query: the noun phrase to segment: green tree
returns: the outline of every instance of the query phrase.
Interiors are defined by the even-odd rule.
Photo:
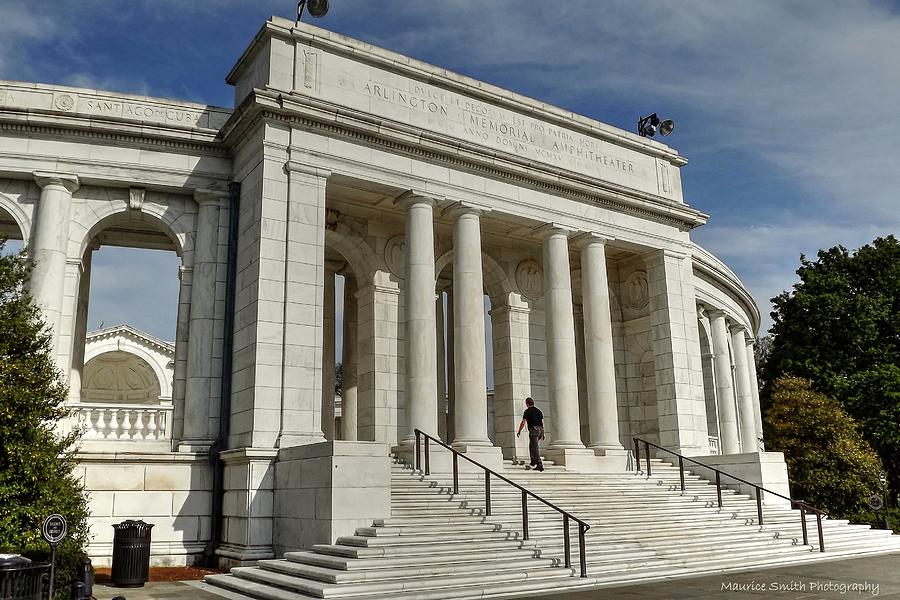
[[[837,516],[847,516],[865,510],[866,501],[871,494],[880,494],[879,476],[882,466],[877,454],[857,429],[853,419],[843,411],[836,401],[814,390],[809,380],[783,375],[772,384],[772,404],[767,412],[764,424],[767,447],[784,453],[790,477],[792,495]]]
[[[864,436],[876,450],[885,466],[894,495],[900,491],[900,243],[893,235],[876,240],[852,253],[840,246],[818,252],[815,262],[802,256],[798,273],[800,281],[790,290],[773,299],[773,342],[765,362],[761,379],[766,382],[761,398],[768,403],[773,399],[773,382],[784,373],[810,379],[816,389],[837,400],[845,411],[855,420]]]
[[[49,550],[40,533],[43,518],[54,513],[62,514],[68,521],[69,535],[60,546],[56,584],[57,598],[69,598],[69,582],[75,562],[82,556],[87,537],[87,509],[83,486],[73,473],[76,465],[73,447],[78,432],[63,436],[58,435],[55,426],[66,415],[65,402],[68,390],[51,356],[51,336],[25,287],[31,268],[23,254],[2,256],[4,240],[0,239],[0,552],[20,553],[37,560],[46,560]]]

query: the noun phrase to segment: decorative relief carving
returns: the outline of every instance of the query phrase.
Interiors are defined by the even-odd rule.
[[[389,239],[385,246],[384,254],[385,262],[392,274],[401,279],[405,278],[405,236],[398,234]]]
[[[67,94],[60,94],[55,97],[54,102],[55,107],[60,110],[64,111],[68,111],[72,110],[75,104],[75,100],[71,95]]]
[[[340,212],[336,210],[332,209],[326,209],[325,220],[325,225],[326,229],[333,231],[337,229],[338,222],[340,217]]]
[[[541,264],[533,259],[527,259],[520,262],[516,269],[515,276],[515,280],[518,288],[521,294],[529,299],[536,300],[542,297],[544,292],[544,287],[543,270]]]
[[[673,190],[669,165],[667,162],[661,159],[657,159],[657,175],[659,194],[660,196],[669,197],[673,197]]]
[[[144,201],[146,189],[142,188],[133,188],[129,188],[129,209],[141,212]]]
[[[310,50],[304,50],[305,57],[304,76],[304,86],[309,89],[313,89],[315,85],[318,57],[317,53]]]
[[[649,286],[646,271],[636,271],[625,280],[623,292],[625,303],[629,308],[637,310],[645,308],[649,302]]]

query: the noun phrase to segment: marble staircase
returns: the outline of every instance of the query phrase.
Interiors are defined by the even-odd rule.
[[[766,507],[763,527],[758,526],[755,500],[723,489],[723,508],[718,508],[715,486],[693,474],[685,475],[686,491],[681,493],[677,468],[656,459],[649,478],[641,474],[574,474],[548,462],[543,474],[506,462],[504,475],[591,524],[586,536],[587,579],[578,577],[579,564],[577,526],[571,525],[572,570],[563,566],[562,518],[559,513],[533,500],[529,502],[529,540],[521,536],[521,492],[496,479],[492,481],[492,515],[485,515],[483,475],[460,472],[458,494],[454,494],[450,474],[425,476],[396,461],[392,468],[392,515],[331,544],[286,554],[283,559],[260,561],[257,567],[236,567],[227,575],[207,576],[207,583],[242,596],[264,600],[296,600],[310,598],[394,599],[433,600],[505,597],[530,592],[619,585],[638,582],[900,551],[900,536],[835,519],[823,520],[826,553],[818,552],[815,515],[808,515],[809,545],[803,545],[799,512],[788,508]]]

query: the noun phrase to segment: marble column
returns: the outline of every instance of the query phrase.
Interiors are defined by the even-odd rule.
[[[444,325],[445,321],[444,316],[443,293],[438,293],[435,302],[436,328],[436,356],[437,390],[438,422],[438,434],[441,439],[448,440],[447,429],[446,371],[445,332]]]
[[[619,439],[615,365],[611,312],[606,263],[605,240],[599,236],[589,235],[578,240],[581,250],[582,291],[584,329],[585,361],[590,439],[589,445],[598,455],[615,454],[624,457],[624,450]]]
[[[753,404],[757,436],[757,443],[760,451],[764,451],[763,433],[762,416],[759,398],[759,385],[757,375],[755,353],[754,349],[756,340],[748,335],[747,340],[746,351],[750,377],[750,382],[753,399]]]
[[[407,417],[407,430],[402,434],[400,445],[411,448],[415,443],[415,429],[437,436],[436,343],[435,336],[435,293],[433,199],[410,191],[399,197],[397,202],[405,209],[405,331],[406,381],[405,390]]]
[[[212,350],[214,345],[215,325],[215,293],[218,262],[218,237],[220,210],[227,205],[228,197],[227,192],[207,190],[195,190],[194,198],[198,205],[191,286],[184,408],[184,421],[179,449],[183,451],[204,451],[212,444],[216,434],[210,427],[210,417],[218,412],[211,399],[213,395]]]
[[[720,450],[722,454],[735,454],[740,453],[734,391],[732,384],[731,364],[728,347],[728,335],[724,311],[714,309],[708,311],[711,327],[714,358],[714,367],[716,382],[716,393],[720,432]]]
[[[465,205],[455,205],[446,213],[454,218],[453,243],[454,334],[456,408],[454,417],[455,429],[454,447],[465,450],[470,447],[491,446],[487,430],[486,369],[482,254],[480,224],[481,210]]]
[[[455,437],[456,390],[455,381],[456,374],[455,357],[455,340],[454,331],[455,327],[453,293],[452,289],[447,291],[447,323],[446,332],[447,338],[446,342],[447,388],[447,423],[446,427],[447,433],[445,440],[452,441]]]
[[[562,464],[576,468],[580,467],[580,455],[589,454],[593,457],[593,452],[586,450],[580,439],[580,426],[578,400],[575,331],[568,243],[568,231],[551,225],[541,230],[543,238],[544,286],[544,299],[546,314],[546,332],[548,393],[551,413],[546,422],[546,428],[550,434],[551,442],[546,453],[548,458]]]
[[[325,264],[324,287],[323,339],[322,372],[322,383],[321,422],[323,434],[326,440],[335,440],[335,413],[334,408],[335,386],[335,272],[339,266],[327,260]]]
[[[348,441],[356,441],[358,437],[358,386],[357,365],[358,343],[358,328],[357,287],[355,278],[351,275],[345,275],[344,282],[343,342],[342,347],[342,372],[341,425],[342,439]]]
[[[744,453],[758,451],[756,428],[756,416],[754,411],[749,369],[746,352],[746,340],[744,326],[734,325],[730,327],[734,364],[734,378],[736,386],[736,397],[740,418],[741,448]]]
[[[52,329],[54,357],[58,356],[59,325],[62,309],[69,237],[70,211],[72,195],[80,186],[79,179],[76,175],[44,172],[34,172],[35,181],[42,191],[36,209],[32,235],[29,244],[29,254],[34,264],[28,286],[37,305],[41,307],[46,322]],[[69,365],[60,365],[65,373]]]

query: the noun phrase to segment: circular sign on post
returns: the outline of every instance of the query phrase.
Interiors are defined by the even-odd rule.
[[[873,510],[880,510],[884,505],[882,497],[878,495],[871,495],[868,499],[868,503],[869,507]]]
[[[55,546],[66,537],[67,529],[67,524],[65,519],[62,515],[54,514],[47,517],[44,522],[42,528],[42,536],[51,546]]]

